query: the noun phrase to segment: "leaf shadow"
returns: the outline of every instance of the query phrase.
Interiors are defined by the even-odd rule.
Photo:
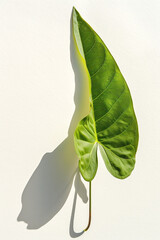
[[[51,152],[44,154],[39,164],[33,173],[25,187],[22,194],[21,200],[22,204],[22,208],[18,216],[17,221],[24,221],[27,225],[27,229],[38,229],[43,226],[53,218],[61,209],[65,203],[67,199],[71,189],[74,176],[77,171],[78,165],[78,159],[74,147],[73,135],[76,127],[78,123],[82,118],[88,114],[89,110],[89,98],[88,94],[89,94],[88,86],[87,75],[80,60],[78,55],[75,50],[73,43],[72,32],[72,25],[70,20],[70,58],[72,66],[75,76],[75,95],[74,93],[75,110],[69,128],[68,132],[68,136],[56,149]],[[77,193],[81,197],[84,203],[88,201],[87,195],[83,193],[85,193],[85,185],[81,188],[77,187],[83,185],[83,184],[77,174],[76,176],[75,181],[75,195],[72,210],[70,225],[70,237],[77,237],[81,235],[80,233],[75,233],[73,229],[74,214],[77,196]]]

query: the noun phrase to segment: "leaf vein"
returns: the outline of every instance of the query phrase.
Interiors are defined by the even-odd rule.
[[[96,39],[94,39],[94,42],[91,48],[86,52],[85,51],[85,56],[88,55],[88,54],[93,48],[96,42]]]
[[[132,158],[124,158],[119,156],[115,153],[112,151],[113,150],[108,147],[107,149],[110,151],[119,158],[122,159],[127,160],[134,159]],[[108,156],[107,151],[106,153],[106,148],[105,151],[105,152],[111,165],[112,165],[112,162],[111,162],[109,157]],[[101,144],[105,149],[106,147],[102,144]],[[121,161],[121,162],[123,165],[125,164]]]
[[[126,129],[125,129],[121,132],[118,134],[111,137],[106,138],[106,139],[110,139],[109,140],[121,135],[122,134],[126,131],[127,131],[133,121],[133,118],[129,123]]]
[[[106,53],[104,59],[104,60],[102,64],[100,66],[96,72],[89,76],[91,77],[91,78],[97,74],[103,66],[105,62],[106,58]]]
[[[116,149],[123,148],[127,146],[133,146],[134,148],[135,149],[134,145],[132,145],[131,143],[123,146],[110,148],[111,147],[107,147],[111,150],[112,149]]]
[[[93,102],[101,95],[108,89],[114,78],[116,73],[116,70],[115,70],[112,78],[106,88],[99,94],[93,99]]]
[[[81,139],[76,139],[81,142],[81,141],[84,142],[85,142],[89,144],[93,144],[93,142],[89,141],[91,142]]]
[[[90,136],[94,137],[94,135],[84,126],[86,125],[81,125],[89,134]]]
[[[94,145],[95,147],[96,142],[95,142],[90,153],[85,154],[82,156],[89,154],[89,159],[88,166],[84,169],[86,170],[90,167],[91,163],[91,157],[90,157],[93,151]]]
[[[125,88],[124,88],[120,95],[113,104],[110,108],[105,114],[95,121],[96,122],[97,122],[104,118],[104,116],[106,116],[116,103],[124,93],[125,92]]]
[[[105,129],[101,130],[102,131],[97,132],[97,134],[104,131],[105,130],[109,129],[112,125],[113,127],[113,124],[115,124],[119,118],[123,115],[124,112],[128,109],[129,105],[124,109],[124,110],[114,122],[109,126]]]

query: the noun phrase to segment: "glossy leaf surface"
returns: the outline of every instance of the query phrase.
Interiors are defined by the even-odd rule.
[[[74,139],[76,151],[79,157],[79,166],[81,174],[86,181],[91,181],[94,177],[96,173],[98,165],[97,152],[97,146],[99,145],[100,150],[106,166],[110,173],[115,177],[123,179],[130,175],[135,165],[135,158],[138,142],[138,129],[137,122],[129,89],[114,59],[102,40],[88,24],[83,19],[75,8],[73,8],[72,22],[73,26],[73,36],[75,44],[75,47],[80,56],[85,68],[88,73],[88,79],[90,87],[90,111],[88,115],[79,122],[74,135]]]

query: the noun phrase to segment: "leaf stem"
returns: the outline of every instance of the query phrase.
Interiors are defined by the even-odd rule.
[[[89,183],[89,218],[87,227],[84,229],[84,232],[88,230],[90,226],[91,222],[91,180]]]

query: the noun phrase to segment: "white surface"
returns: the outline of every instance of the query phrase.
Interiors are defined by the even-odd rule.
[[[73,4],[84,18],[102,38],[115,58],[130,88],[139,125],[140,138],[136,166],[131,176],[125,180],[119,180],[111,176],[105,168],[103,161],[99,157],[99,168],[93,184],[92,224],[90,230],[79,237],[79,239],[122,240],[159,240],[160,234],[160,138],[160,83],[159,79],[160,51],[159,43],[160,39],[160,2],[155,0],[151,1],[147,0],[83,0],[79,1],[31,0],[0,0],[0,155],[0,187],[1,191],[0,204],[0,239],[13,240],[71,239],[69,228],[74,195],[74,184],[70,191],[72,175],[77,164],[71,137],[75,122],[85,114],[86,109],[83,110],[85,100],[82,85],[77,82],[81,80],[82,73],[75,78],[70,59],[70,17]],[[74,223],[74,231],[79,232],[86,226],[88,215],[88,205],[84,203],[87,199],[85,187],[81,184],[76,208]],[[76,81],[76,90],[75,101],[77,108],[71,126],[69,139],[67,138],[69,125],[75,108],[74,101],[75,79]],[[19,219],[28,222],[28,230],[24,222],[17,222],[17,218],[20,213]],[[23,208],[20,215],[22,198]],[[80,71],[74,66],[76,73]],[[71,229],[71,235],[76,236]],[[65,142],[60,144],[66,138]]]

